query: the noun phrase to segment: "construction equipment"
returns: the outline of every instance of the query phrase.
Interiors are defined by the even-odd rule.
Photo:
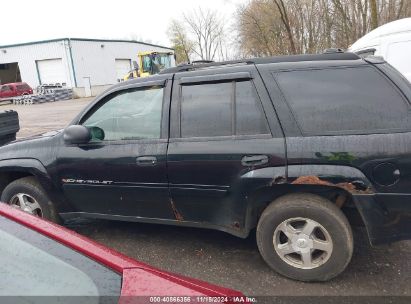
[[[156,74],[167,68],[174,67],[175,65],[174,53],[170,52],[160,52],[151,51],[145,52],[138,53],[138,58],[137,62],[133,61],[134,68],[125,75],[123,79],[124,81],[135,78],[141,77],[145,77]]]

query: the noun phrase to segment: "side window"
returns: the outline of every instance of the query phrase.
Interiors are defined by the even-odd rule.
[[[143,89],[131,90],[127,90],[119,93],[109,99],[90,115],[86,119],[82,124],[89,128],[93,128],[92,133],[97,129],[98,139],[106,141],[125,140],[152,139],[160,139],[163,97],[163,88],[159,87],[152,87]]]
[[[182,86],[181,109],[181,137],[227,136],[232,135],[232,93],[233,83],[220,83],[218,84],[207,84]]]
[[[151,63],[152,65],[151,57],[148,55],[144,55],[142,61],[143,61],[142,65],[143,63],[143,72],[150,72],[151,70]]]
[[[236,110],[236,135],[243,135],[269,134],[266,118],[264,114],[261,106],[261,102],[258,96],[255,88],[251,81],[236,82],[236,96],[235,100]]]
[[[282,72],[276,74],[277,81],[303,133],[307,135],[316,135],[337,134],[341,132],[359,134],[376,133],[386,130],[404,130],[410,127],[409,110],[408,103],[394,86],[374,68],[361,66],[363,67],[316,70],[306,70]]]
[[[181,93],[181,137],[185,138],[192,137],[209,137],[239,135],[246,135],[269,134],[267,122],[264,114],[255,88],[251,81],[242,81],[238,82],[232,82],[192,85],[183,85]]]

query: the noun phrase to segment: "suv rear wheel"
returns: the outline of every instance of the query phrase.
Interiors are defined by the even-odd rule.
[[[26,177],[14,181],[7,186],[2,193],[1,197],[1,201],[26,212],[58,223],[60,219],[53,204],[49,199],[41,186],[34,177]]]
[[[351,228],[345,216],[340,209],[327,199],[313,194],[291,194],[279,198],[270,204],[263,213],[259,221],[257,229],[257,242],[261,255],[270,267],[279,273],[290,278],[303,281],[326,281],[340,274],[346,267],[351,260],[353,249],[353,240]]]

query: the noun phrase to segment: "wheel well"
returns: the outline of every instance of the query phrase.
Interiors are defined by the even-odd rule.
[[[256,227],[259,219],[266,207],[273,201],[282,196],[293,193],[303,193],[316,194],[329,200],[338,206],[346,216],[352,226],[363,226],[364,224],[359,212],[354,203],[352,194],[346,190],[338,187],[317,185],[295,185],[286,184],[262,189],[256,192],[253,196],[249,197],[250,207],[248,208],[246,224],[248,229],[250,230]]]
[[[25,172],[0,172],[0,198],[3,191],[6,187],[7,185],[16,180],[24,177],[33,176],[32,174]]]

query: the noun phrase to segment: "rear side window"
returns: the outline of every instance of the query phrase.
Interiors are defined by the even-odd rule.
[[[236,85],[235,99],[236,115],[236,134],[241,135],[265,134],[269,133],[267,126],[266,119],[261,107],[261,103],[254,86],[250,81],[244,81],[242,82],[237,82]]]
[[[372,67],[360,67],[356,68],[313,70],[306,70],[283,72],[274,75],[303,133],[311,135],[320,135],[344,133],[363,134],[376,133],[391,130],[396,130],[400,131],[409,129],[410,124],[408,103],[401,94],[385,77]]]
[[[30,88],[27,84],[23,84],[21,85],[17,85],[17,90],[20,91],[25,91],[30,90]]]
[[[209,137],[239,135],[247,135],[270,134],[264,113],[254,85],[251,81],[232,82],[192,85],[186,85],[182,86],[181,101],[181,137],[185,138],[192,137]]]

